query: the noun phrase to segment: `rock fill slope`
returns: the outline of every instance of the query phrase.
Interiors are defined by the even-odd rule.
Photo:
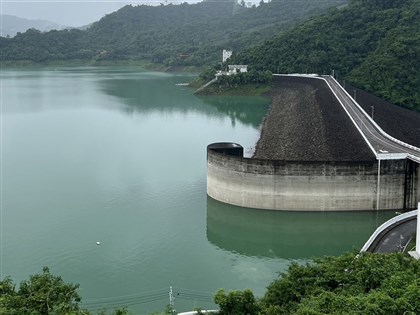
[[[261,135],[256,147],[254,158],[265,159],[300,161],[363,161],[376,159],[373,154],[325,82],[320,79],[293,77],[276,77],[273,83],[273,88],[269,96],[272,98],[272,104],[268,114],[264,120]]]

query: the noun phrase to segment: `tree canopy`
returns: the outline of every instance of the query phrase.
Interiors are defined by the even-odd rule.
[[[329,74],[332,70],[353,85],[399,105],[420,111],[420,12],[420,0],[331,0],[319,1],[305,0],[297,1],[275,0],[267,2],[261,1],[259,5],[247,6],[243,0],[240,4],[235,0],[218,0],[189,4],[150,6],[144,5],[134,6],[128,5],[94,23],[86,30],[69,30],[42,32],[31,29],[12,38],[0,37],[0,47],[3,61],[12,61],[28,60],[34,62],[65,60],[113,61],[120,60],[144,60],[167,66],[207,66],[220,61],[222,49],[230,49],[238,53],[229,60],[234,64],[247,64],[253,70],[277,73],[312,73]]]
[[[67,30],[42,33],[33,29],[23,33],[18,33],[14,38],[0,38],[3,60],[29,60],[37,62],[78,59],[91,60],[122,60],[133,58],[148,60],[152,62],[168,65],[189,65],[200,66],[220,60],[222,49],[231,49],[238,51],[255,44],[274,35],[311,16],[319,14],[329,8],[346,2],[348,0],[336,0],[314,1],[310,0],[296,1],[275,0],[256,6],[246,6],[234,0],[221,0],[217,1],[205,1],[195,4],[165,5],[155,6],[142,5],[134,6],[128,5],[104,17],[85,30]]]
[[[250,290],[227,292],[221,289],[215,294],[214,301],[220,307],[219,315],[264,315],[287,314],[315,315],[328,314],[402,314],[411,315],[420,314],[420,261],[404,253],[376,254],[351,252],[340,256],[316,258],[311,262],[304,265],[293,263],[270,284],[262,298],[256,298]],[[42,273],[30,276],[29,280],[23,281],[17,290],[10,277],[0,281],[0,314],[15,315],[25,314],[38,315],[50,314],[59,315],[91,315],[89,311],[80,308],[81,298],[77,292],[78,285],[65,283],[62,278],[51,274],[48,268],[44,267]],[[115,309],[113,315],[129,314],[126,309]],[[97,314],[107,314],[104,310]]]
[[[294,263],[283,273],[269,285],[265,294],[261,299],[256,299],[250,290],[225,293],[222,289],[215,296],[215,302],[220,305],[221,315],[248,314],[272,315],[277,314],[309,314],[313,315],[334,314],[418,314],[420,310],[420,261],[402,253],[382,254],[368,254],[348,253],[338,257],[325,257],[316,259],[312,262],[305,265]]]
[[[3,315],[46,315],[50,314],[57,315],[90,315],[91,313],[87,310],[82,309],[78,306],[82,299],[77,292],[79,285],[65,283],[61,277],[52,275],[48,267],[44,267],[42,273],[29,276],[29,280],[22,281],[18,289],[14,285],[11,278],[6,278],[0,281],[0,314]],[[116,315],[123,315],[128,313],[123,309],[116,309],[113,314]],[[105,315],[105,312],[100,313]]]
[[[232,62],[251,65],[257,70],[269,70],[275,73],[309,73],[330,74],[333,68],[343,78],[354,85],[384,98],[393,103],[413,109],[420,110],[420,43],[420,0],[376,1],[352,0],[348,6],[331,9],[323,15],[316,17],[289,31],[280,34],[268,40],[264,43],[250,48],[236,56]]]

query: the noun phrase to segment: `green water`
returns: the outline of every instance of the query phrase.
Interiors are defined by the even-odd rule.
[[[17,283],[47,266],[66,281],[79,284],[84,306],[92,309],[128,305],[137,315],[163,309],[168,302],[169,286],[175,291],[175,308],[181,312],[195,307],[214,308],[211,297],[217,289],[252,289],[258,295],[262,295],[267,285],[294,260],[304,262],[314,255],[336,255],[356,247],[360,248],[377,226],[392,214],[388,213],[308,213],[274,212],[240,208],[219,203],[206,197],[206,145],[212,142],[229,141],[241,143],[249,156],[259,136],[259,127],[269,105],[267,100],[260,98],[231,97],[197,98],[188,87],[176,85],[192,80],[191,76],[149,72],[126,68],[43,68],[19,70],[3,69],[1,82],[2,140],[1,276],[11,276]]]

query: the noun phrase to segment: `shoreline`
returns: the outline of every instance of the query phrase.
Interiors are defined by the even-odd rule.
[[[203,96],[257,96],[268,97],[270,86],[268,85],[258,85],[249,84],[243,85],[237,87],[225,88],[220,90],[216,87],[211,88],[211,86],[207,87],[202,91],[196,93],[196,95]]]
[[[200,67],[190,66],[166,66],[162,64],[157,64],[144,60],[136,60],[134,59],[126,60],[108,61],[106,60],[75,59],[73,60],[53,60],[41,62],[35,62],[30,60],[4,61],[1,62],[2,68],[31,68],[54,67],[107,67],[130,66],[142,68],[148,70],[171,73],[197,73],[200,71]]]

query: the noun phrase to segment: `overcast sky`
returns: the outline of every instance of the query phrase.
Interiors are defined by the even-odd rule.
[[[135,5],[142,4],[154,4],[165,3],[169,0],[148,0],[138,1],[108,0],[97,1],[91,0],[43,0],[39,1],[31,0],[1,0],[1,14],[7,14],[29,19],[35,19],[48,20],[62,25],[71,26],[83,26],[98,20],[105,15],[117,10],[127,4],[131,4]],[[189,2],[199,2],[197,1],[172,1],[172,3]]]

